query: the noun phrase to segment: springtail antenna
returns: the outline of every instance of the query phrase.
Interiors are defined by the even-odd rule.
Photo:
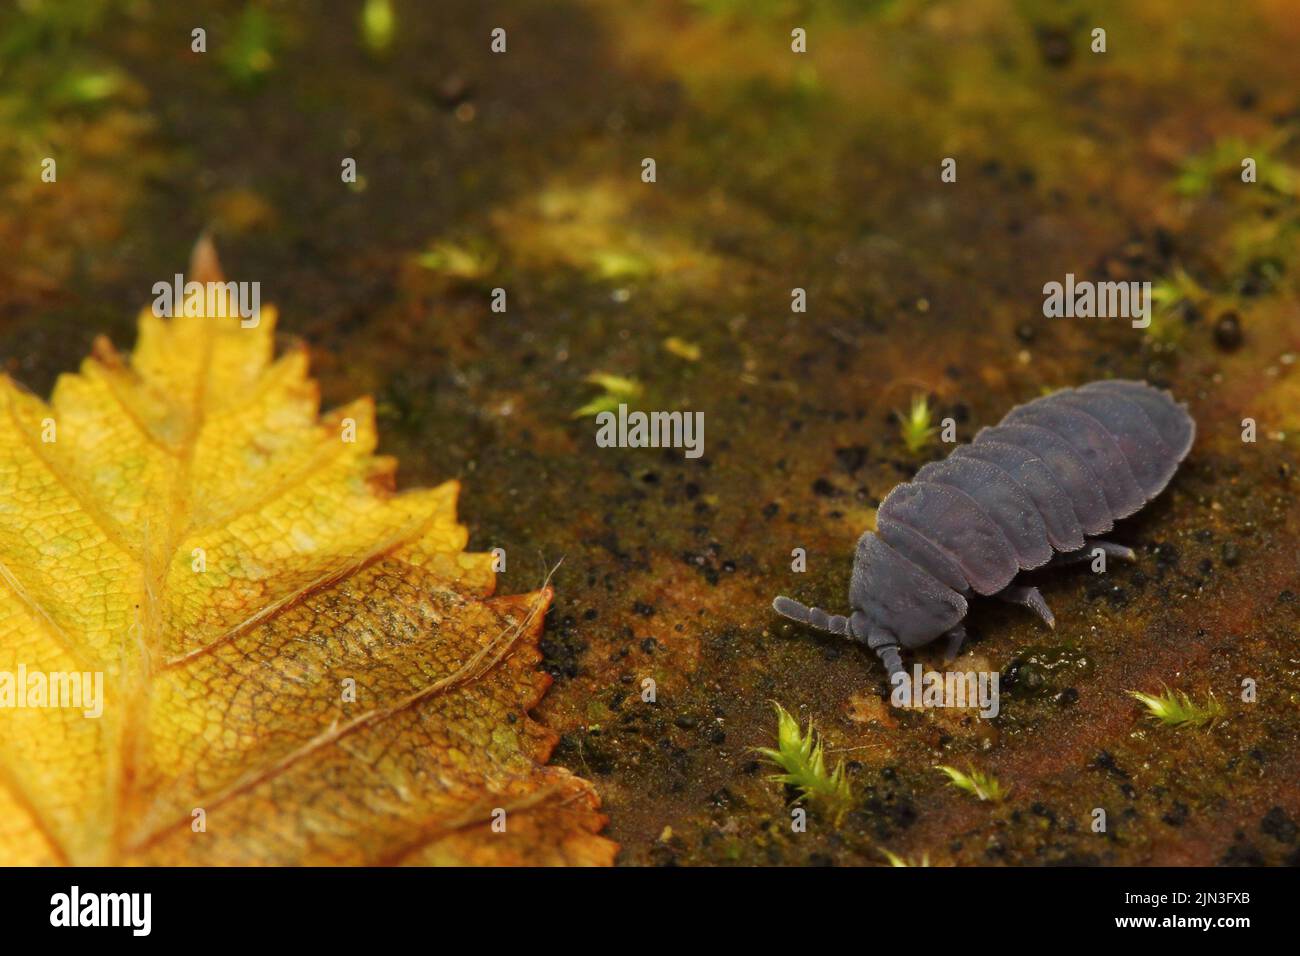
[[[778,596],[773,603],[773,610],[787,618],[840,636],[851,637],[851,632],[848,618],[842,615],[831,615],[815,606],[811,608],[784,596]]]

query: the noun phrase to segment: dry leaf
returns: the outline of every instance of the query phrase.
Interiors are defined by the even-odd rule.
[[[101,339],[79,373],[60,378],[49,406],[0,377],[0,705],[0,725],[0,864],[162,864],[611,863],[616,846],[597,834],[603,823],[591,785],[561,769],[544,766],[555,737],[525,715],[549,685],[536,646],[551,591],[494,599],[490,555],[464,553],[468,533],[455,519],[456,483],[395,494],[393,459],[376,456],[372,402],[366,398],[322,418],[303,348],[273,360],[274,312],[264,307],[257,327],[243,328],[238,318],[140,316],[139,341],[128,362]],[[103,673],[102,717],[70,706],[39,706],[32,677]],[[202,282],[221,279],[212,247],[201,242],[188,278]]]

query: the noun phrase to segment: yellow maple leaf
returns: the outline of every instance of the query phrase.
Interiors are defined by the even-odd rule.
[[[145,310],[129,362],[101,338],[78,373],[61,376],[48,405],[0,376],[0,864],[237,864],[610,863],[617,846],[597,834],[604,821],[591,785],[560,768],[544,766],[556,737],[526,716],[548,687],[536,646],[551,591],[494,599],[491,555],[465,553],[468,532],[455,520],[456,483],[396,493],[393,459],[376,455],[372,401],[363,399],[321,418],[303,347],[274,359],[274,309],[264,308],[256,326],[203,314],[163,319]],[[196,249],[190,281],[222,282],[214,251],[205,240]],[[91,701],[95,680],[102,680],[101,715]]]

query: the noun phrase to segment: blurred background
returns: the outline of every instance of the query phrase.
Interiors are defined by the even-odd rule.
[[[1300,402],[1296,235],[1300,225],[1300,6],[1293,1],[812,0],[331,0],[327,2],[8,0],[0,14],[0,352],[3,370],[42,394],[104,334],[126,348],[153,284],[183,269],[197,235],[211,231],[231,279],[256,280],[281,313],[281,336],[307,341],[328,406],[373,393],[385,452],[399,456],[406,486],[462,478],[461,514],[476,550],[508,549],[502,591],[529,590],[563,557],[543,647],[554,684],[537,715],[563,735],[553,759],[597,785],[625,863],[884,863],[883,851],[934,863],[1298,863],[1300,666],[1295,478]],[[977,608],[965,668],[1003,672],[1002,716],[990,723],[958,712],[899,713],[886,705],[884,673],[865,650],[776,620],[768,607],[777,592],[843,612],[853,544],[890,488],[945,448],[902,427],[913,406],[957,421],[959,441],[1043,391],[1108,376],[1148,378],[1189,402],[1200,427],[1197,445],[1169,492],[1116,533],[1140,559],[1103,577],[1067,571],[1044,583],[1057,631],[1014,608]],[[843,822],[790,833],[788,797],[752,749],[774,741],[773,700],[822,729],[831,762],[843,760],[856,797]],[[594,447],[594,411],[622,400],[638,408],[704,411],[706,454]],[[1121,320],[1043,318],[1042,286],[1065,276],[1153,282],[1158,306],[1146,331]],[[1231,718],[1210,732],[1149,726],[1125,691],[1164,684],[1227,701]],[[984,767],[1013,789],[996,807],[949,788],[933,764]],[[1238,702],[1241,678],[1259,681],[1259,703]],[[1092,808],[1108,808],[1108,833],[1090,832]],[[643,678],[657,680],[657,704],[641,703]],[[1258,182],[1240,182],[1242,158],[1256,160]],[[940,182],[943,158],[957,159],[957,182]],[[1241,442],[1244,417],[1258,421],[1258,442]],[[807,550],[807,573],[791,572],[792,549]],[[507,313],[488,308],[496,287],[507,289]],[[806,290],[807,312],[791,312],[793,288]],[[489,49],[496,27],[506,30],[506,53]],[[57,161],[57,182],[41,180],[44,158]],[[793,29],[806,31],[806,53],[791,51]],[[655,159],[656,182],[642,181],[642,159]]]

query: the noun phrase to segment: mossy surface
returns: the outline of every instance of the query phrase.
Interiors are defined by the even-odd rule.
[[[43,392],[105,332],[124,346],[153,283],[180,271],[197,234],[212,229],[232,279],[260,280],[288,335],[308,341],[327,405],[374,393],[384,442],[409,485],[459,476],[472,547],[507,549],[506,592],[532,588],[561,557],[543,664],[557,679],[537,713],[563,736],[553,759],[595,781],[626,864],[886,864],[886,854],[936,864],[1270,864],[1300,861],[1300,510],[1295,507],[1300,426],[1300,263],[1293,170],[1300,165],[1299,24],[1289,3],[996,1],[795,3],[393,0],[394,30],[380,57],[361,33],[359,4],[205,3],[209,54],[191,54],[186,4],[102,2],[11,5],[0,17],[0,352],[8,372]],[[778,592],[843,613],[853,546],[885,494],[921,463],[903,445],[894,411],[924,393],[937,422],[951,416],[961,441],[1043,391],[1110,376],[1148,378],[1188,402],[1199,426],[1196,446],[1166,493],[1112,536],[1137,550],[1138,562],[1037,575],[1058,622],[1054,633],[1021,609],[978,603],[960,667],[1004,674],[1000,716],[890,708],[880,664],[860,647],[777,620],[769,603]],[[807,833],[792,833],[786,797],[752,749],[774,743],[773,700],[822,732],[828,763],[843,761],[857,804],[837,825],[810,809]],[[597,449],[592,419],[573,415],[593,398],[593,372],[638,382],[638,407],[705,412],[706,455],[690,461],[679,450]],[[1195,283],[1196,295],[1171,306],[1158,339],[1120,320],[1043,318],[1042,285],[1065,276]],[[1225,717],[1207,730],[1155,726],[1126,692],[1165,686],[1224,702]],[[1000,803],[974,801],[946,783],[935,764],[980,768],[1010,791]],[[1237,144],[1259,144],[1260,182],[1247,186],[1219,160]],[[39,181],[43,156],[58,158],[58,184]],[[789,52],[793,26],[808,30],[808,54]],[[489,32],[507,28],[508,53],[490,54]],[[1093,25],[1107,29],[1107,53],[1088,50]],[[940,161],[958,159],[957,183],[940,183]],[[359,182],[340,182],[343,158],[356,158]],[[508,312],[490,311],[493,288],[508,290]],[[790,311],[793,288],[807,290],[807,313]],[[807,573],[791,572],[792,549],[807,550]],[[642,158],[656,159],[657,182],[641,181]],[[1242,419],[1257,422],[1258,441],[1242,443]],[[1107,810],[1107,832],[1092,832],[1093,809]],[[1257,683],[1257,702],[1241,702],[1243,679]],[[915,658],[939,667],[939,647]]]

